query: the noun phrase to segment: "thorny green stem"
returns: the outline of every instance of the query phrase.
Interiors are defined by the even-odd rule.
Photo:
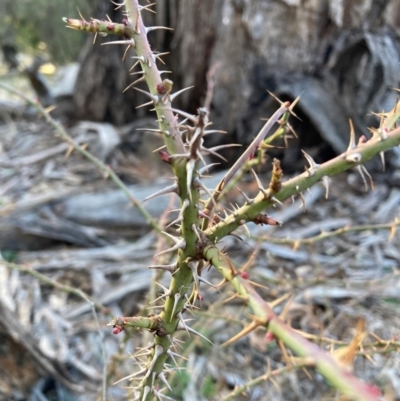
[[[387,138],[383,140],[379,138],[374,138],[363,144],[356,147],[352,150],[322,164],[317,168],[313,169],[311,174],[308,170],[300,175],[293,178],[282,184],[282,188],[277,193],[273,194],[274,198],[281,202],[292,196],[300,193],[316,184],[325,176],[331,177],[351,168],[366,162],[381,152],[386,151],[400,144],[400,128],[396,128],[387,134]],[[245,221],[252,221],[254,217],[277,202],[272,197],[270,189],[266,189],[265,194],[260,192],[251,204],[246,204],[224,220],[216,225],[207,229],[205,233],[209,239],[214,243],[234,231]],[[356,163],[349,161],[353,155],[360,156],[360,161]]]
[[[169,289],[170,294],[166,299],[163,310],[160,315],[163,325],[163,333],[156,332],[154,339],[154,349],[150,356],[151,368],[140,385],[140,400],[145,400],[152,398],[154,379],[153,375],[157,376],[162,373],[171,345],[171,337],[177,329],[181,314],[186,302],[185,296],[190,289],[193,279],[193,274],[187,263],[195,256],[197,237],[193,227],[197,227],[198,221],[198,212],[199,190],[188,184],[187,179],[187,158],[175,158],[172,167],[178,182],[178,191],[181,201],[181,207],[186,204],[180,229],[181,238],[185,239],[185,246],[178,252],[177,269],[172,278]],[[133,32],[132,36],[135,42],[135,50],[140,59],[140,63],[143,70],[145,79],[151,95],[155,96],[154,106],[157,114],[160,130],[169,154],[187,154],[179,131],[177,118],[173,114],[169,96],[162,98],[157,89],[162,82],[155,58],[150,48],[147,38],[147,32],[142,20],[137,0],[127,0],[125,4],[128,15],[129,24]],[[156,355],[157,346],[162,346],[162,353]],[[198,174],[193,170],[193,178]],[[146,396],[146,389],[151,389]]]
[[[256,315],[258,325],[262,324],[286,345],[300,355],[312,357],[319,371],[340,391],[356,400],[378,400],[369,388],[338,366],[332,358],[282,322],[247,282],[241,279],[227,258],[221,254],[214,244],[246,222],[251,221],[263,210],[277,201],[281,201],[310,187],[326,176],[331,176],[368,160],[378,153],[400,144],[400,129],[396,130],[357,146],[351,146],[348,152],[320,166],[311,168],[305,173],[281,185],[281,170],[278,162],[273,166],[276,170],[269,189],[263,191],[252,201],[239,209],[220,223],[210,227],[204,232],[199,229],[199,186],[198,160],[204,150],[201,141],[207,123],[204,111],[199,109],[199,116],[191,116],[181,112],[195,126],[187,128],[192,137],[184,144],[177,120],[171,105],[172,82],[167,80],[162,81],[156,65],[157,55],[151,51],[146,35],[151,29],[144,26],[140,13],[141,9],[137,0],[125,0],[128,18],[125,28],[120,26],[110,27],[96,20],[90,25],[66,19],[67,24],[71,24],[72,28],[104,33],[102,29],[121,31],[127,40],[118,42],[136,50],[138,60],[143,71],[143,77],[149,88],[148,93],[136,88],[150,98],[158,116],[159,132],[163,137],[169,156],[169,160],[177,181],[177,190],[181,203],[181,220],[176,246],[168,251],[179,250],[169,288],[165,290],[165,301],[160,315],[136,318],[117,318],[113,321],[115,329],[131,326],[145,328],[154,333],[154,344],[148,348],[149,358],[134,396],[134,400],[147,401],[157,395],[156,379],[164,376],[165,363],[174,345],[172,336],[178,329],[186,326],[181,314],[195,301],[198,291],[197,286],[203,261],[208,261],[213,264],[247,302]],[[237,161],[217,187],[203,211],[210,215],[215,203],[219,199],[221,192],[258,148],[272,127],[285,112],[291,112],[292,106],[285,102],[264,126],[250,146]],[[203,216],[203,229],[209,225]]]
[[[67,133],[60,123],[54,120],[46,109],[38,102],[30,98],[21,92],[10,87],[0,82],[0,87],[16,95],[24,100],[29,104],[35,107],[45,119],[53,128],[61,138],[88,160],[94,164],[105,177],[110,177],[113,182],[118,186],[127,197],[133,206],[136,207],[148,223],[150,225],[161,235],[161,230],[157,223],[147,211],[133,196],[125,184],[120,179],[111,168],[74,141]]]
[[[132,37],[135,41],[135,49],[138,56],[144,58],[140,60],[141,67],[144,72],[145,80],[151,94],[157,96],[159,95],[157,91],[157,85],[161,84],[162,80],[156,62],[155,57],[151,49],[148,41],[145,27],[139,9],[139,4],[137,0],[125,0],[125,7],[128,14],[128,19],[130,27],[133,31]],[[167,97],[167,101],[163,102],[159,100],[155,105],[157,115],[161,132],[169,154],[180,154],[185,152],[182,139],[178,127],[178,123],[172,111],[171,103]]]
[[[214,246],[206,248],[204,254],[207,260],[218,269],[225,279],[230,282],[240,296],[245,299],[246,303],[252,310],[262,326],[265,326],[272,334],[300,356],[313,359],[317,369],[328,381],[332,385],[336,388],[343,394],[349,396],[352,400],[361,401],[376,401],[380,398],[372,392],[377,390],[361,382],[343,368],[339,366],[333,358],[318,347],[304,338],[275,315],[271,308],[250,285],[246,280],[242,279],[237,275],[227,257],[221,254],[219,250]]]
[[[214,205],[219,199],[224,188],[248,160],[252,157],[259,147],[262,142],[273,126],[280,118],[284,113],[288,111],[290,104],[289,102],[285,102],[271,117],[263,127],[242,155],[238,159],[222,179],[214,191],[211,198],[207,202],[203,211],[210,216],[214,206]],[[204,219],[202,227],[204,231],[208,225],[208,221]]]
[[[63,22],[67,23],[67,27],[72,29],[85,31],[96,34],[99,33],[105,35],[111,34],[125,38],[131,37],[133,33],[131,28],[125,24],[121,23],[116,23],[108,21],[95,19],[91,19],[90,21],[86,21],[82,19],[63,18]]]

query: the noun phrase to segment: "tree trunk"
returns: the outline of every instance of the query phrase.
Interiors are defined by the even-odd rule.
[[[366,134],[367,113],[390,108],[397,93],[390,89],[399,85],[400,23],[400,3],[396,0],[307,0],[272,0],[268,1],[244,0],[219,1],[215,0],[157,0],[157,14],[144,13],[147,24],[172,27],[175,31],[157,31],[149,35],[154,50],[172,52],[165,59],[176,89],[192,85],[196,88],[183,94],[175,105],[191,112],[204,103],[207,87],[206,71],[214,70],[214,94],[211,106],[211,118],[217,128],[223,128],[239,142],[248,143],[263,123],[259,117],[268,117],[278,104],[266,91],[270,90],[282,100],[291,100],[302,94],[297,113],[302,118],[302,123],[293,122],[300,135],[300,146],[315,145],[318,138],[330,144],[334,151],[341,152],[347,147],[349,127],[348,119],[352,118],[358,134]],[[131,121],[139,111],[134,109],[140,102],[134,90],[122,91],[132,80],[127,73],[133,61],[127,56],[125,64],[120,61],[125,50],[120,46],[100,46],[100,39],[95,46],[87,45],[82,56],[82,66],[76,90],[76,104],[82,118],[108,121],[119,124]],[[104,18],[106,13],[113,19],[121,20],[121,15],[108,0],[99,0],[99,18]],[[217,137],[210,141],[220,141]]]

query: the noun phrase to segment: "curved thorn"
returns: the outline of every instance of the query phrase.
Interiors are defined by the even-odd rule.
[[[220,165],[220,163],[211,163],[207,165],[205,165],[201,168],[198,171],[199,175],[201,175],[205,172],[209,170],[212,166]]]
[[[128,40],[120,40],[107,42],[101,43],[101,46],[105,45],[109,45],[120,44],[130,45],[130,46],[135,48],[136,45],[134,39],[130,39]]]
[[[134,108],[137,109],[147,106],[154,105],[154,103],[155,102],[151,101],[140,105]]]
[[[171,111],[180,115],[184,117],[195,124],[196,124],[197,120],[195,115],[192,115],[185,112],[181,110],[177,109],[171,107],[170,109]]]
[[[368,190],[368,186],[367,181],[364,175],[364,174],[369,178],[371,187],[374,191],[374,183],[372,178],[368,171],[364,165],[360,165],[356,167],[362,178],[365,185],[366,191]]]
[[[153,198],[158,196],[163,195],[170,193],[177,193],[178,191],[178,184],[174,183],[176,184],[172,184],[172,185],[162,189],[151,195],[150,195],[143,200],[143,202],[147,201]]]
[[[174,297],[174,301],[173,308],[171,313],[170,322],[171,322],[174,316],[176,309],[177,306],[181,298],[181,294],[179,293],[175,293]]]
[[[350,140],[349,145],[347,151],[349,151],[355,148],[356,147],[355,134],[354,127],[351,119],[349,119],[350,129]]]
[[[143,392],[143,394],[142,401],[146,401],[147,397],[147,396],[150,392],[151,388],[150,390],[150,386],[145,386]]]
[[[148,97],[153,101],[154,105],[156,105],[157,104],[159,100],[158,96],[152,94],[146,91],[139,88],[134,87],[134,89],[142,93]]]
[[[255,172],[254,169],[251,169],[252,172],[256,180],[258,187],[258,188],[264,195],[266,197],[268,196],[265,189],[264,188],[261,182],[261,181]]]
[[[177,263],[172,263],[174,264],[166,265],[151,265],[146,268],[151,269],[156,269],[166,271],[170,271],[168,272],[172,273],[174,272],[177,265]]]
[[[124,94],[125,92],[136,84],[142,82],[146,81],[145,80],[145,76],[143,74],[143,76],[139,78],[127,86],[123,91]],[[148,103],[146,104],[150,104],[152,103]],[[134,89],[136,89],[135,87]]]
[[[169,384],[165,377],[164,372],[160,372],[158,376],[159,379],[165,384],[168,389],[168,390],[172,392],[172,389]],[[167,353],[169,356],[171,351],[169,349],[167,352]]]
[[[204,132],[204,136],[215,133],[227,134],[227,131],[221,130],[207,130],[205,131]]]
[[[215,151],[226,148],[235,147],[241,147],[244,145],[240,144],[224,144],[226,145],[221,145],[206,149],[209,151]]]
[[[114,383],[113,383],[114,385],[119,383],[125,380],[129,380],[142,374],[146,372],[146,370],[148,369],[144,368],[139,371],[125,377],[120,379]]]
[[[150,27],[146,27],[145,29],[146,33],[146,35],[150,32],[156,30],[172,30],[170,31],[174,30],[173,28],[161,26],[154,26]]]
[[[309,175],[310,176],[314,175],[315,171],[320,165],[315,162],[314,159],[303,150],[301,150],[303,154],[309,163],[310,166],[307,170],[307,171]]]
[[[163,254],[176,251],[180,249],[184,249],[186,246],[186,240],[184,239],[182,239],[179,243],[174,246],[170,248],[160,252],[155,255],[155,257],[157,257],[163,255]]]
[[[185,324],[184,321],[182,324],[182,320],[181,320],[177,327],[178,330],[185,330],[189,333],[191,333],[205,340],[211,344],[214,345],[209,339],[200,333],[196,331],[190,327]]]
[[[249,326],[245,327],[243,330],[227,341],[220,346],[223,347],[224,347],[238,340],[257,328],[257,327],[261,325],[261,323],[255,320],[251,322]]]
[[[181,241],[181,239],[170,234],[164,231],[161,232],[166,235],[177,244]]]
[[[195,234],[199,241],[201,241],[202,240],[198,230],[195,223],[193,223],[191,227],[192,230]]]
[[[254,200],[255,199],[251,199],[237,186],[235,186],[236,188],[241,194],[245,199],[247,204],[251,204]]]
[[[142,382],[144,383],[147,378],[149,377],[153,370],[154,366],[156,362],[159,357],[164,351],[163,347],[161,345],[157,344],[154,349],[154,354],[153,358],[150,363],[149,367],[147,368],[148,370],[147,374],[143,377]]]
[[[185,88],[184,88],[176,92],[175,93],[170,95],[169,98],[170,96],[170,101],[173,102],[175,98],[184,92],[194,87],[195,86],[190,86]]]
[[[208,149],[202,146],[201,149],[201,150],[207,152],[205,153],[209,153],[221,159],[226,162],[227,162],[227,159],[225,158],[221,155],[217,153],[210,149]]]
[[[329,195],[329,187],[330,181],[328,180],[330,180],[328,176],[324,176],[321,178],[321,182],[322,182],[324,186],[326,191],[325,198],[328,199]]]

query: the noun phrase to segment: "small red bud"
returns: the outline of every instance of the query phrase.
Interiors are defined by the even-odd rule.
[[[197,299],[201,301],[203,301],[204,298],[202,294],[201,296],[200,292],[198,295],[197,293]]]
[[[254,153],[253,153],[249,155],[248,160],[250,160],[254,159]]]
[[[114,25],[108,25],[107,28],[107,30],[112,32],[113,30],[114,32]]]
[[[160,151],[159,154],[160,158],[164,163],[171,164],[171,160],[170,155],[167,151]]]
[[[244,271],[245,272],[241,272],[240,275],[242,278],[247,280],[247,278],[248,280],[250,276],[248,272]]]
[[[114,326],[112,333],[112,334],[116,335],[122,332],[123,330],[123,328],[119,326]]]
[[[165,94],[166,93],[166,89],[164,85],[161,82],[159,85],[158,83],[156,87],[157,93],[161,94]]]
[[[268,343],[270,343],[274,341],[275,339],[275,335],[271,332],[267,332],[265,337],[265,341]]]

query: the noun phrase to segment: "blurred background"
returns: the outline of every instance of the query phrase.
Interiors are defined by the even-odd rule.
[[[277,103],[267,94],[269,90],[283,100],[292,99],[303,93],[298,112],[303,123],[293,122],[300,135],[299,146],[282,156],[292,163],[300,154],[300,147],[319,146],[319,156],[326,157],[346,149],[349,117],[353,120],[358,135],[368,133],[366,126],[376,123],[369,112],[391,108],[397,93],[390,89],[399,86],[399,55],[400,5],[395,1],[299,1],[280,0],[272,1],[173,1],[161,0],[156,2],[157,14],[145,13],[146,24],[171,27],[174,31],[158,30],[149,35],[153,50],[172,53],[162,58],[176,88],[194,85],[194,89],[181,96],[177,105],[192,113],[204,102],[207,89],[207,72],[213,77],[214,91],[211,105],[212,121],[230,134],[222,140],[247,143],[263,123],[259,120],[276,108]],[[13,2],[5,0],[1,5],[0,37],[3,54],[2,79],[8,79],[23,71],[43,102],[58,104],[58,114],[71,122],[82,120],[107,122],[120,127],[150,113],[147,109],[135,109],[142,96],[132,89],[122,92],[136,78],[129,75],[134,51],[129,51],[124,63],[120,63],[126,48],[122,46],[101,46],[104,42],[113,40],[113,36],[97,37],[93,45],[93,36],[65,29],[60,19],[64,16],[79,18],[78,9],[85,18],[105,19],[107,15],[114,21],[121,23],[123,16],[109,0],[90,1],[46,2],[38,5],[28,1]],[[222,141],[218,136],[210,141]]]

